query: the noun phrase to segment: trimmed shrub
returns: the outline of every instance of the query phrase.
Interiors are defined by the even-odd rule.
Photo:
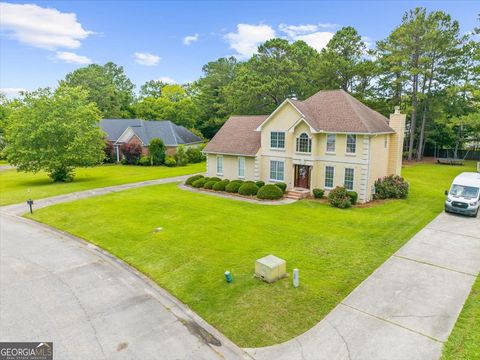
[[[215,183],[213,186],[213,190],[216,191],[225,191],[225,187],[229,184],[229,180],[226,180],[226,179]]]
[[[196,188],[201,188],[205,186],[203,185],[205,185],[207,181],[206,182],[205,178],[201,178],[197,180],[195,180],[192,184],[192,186]]]
[[[350,201],[352,205],[355,205],[357,203],[358,197],[358,193],[354,191],[347,191],[347,195],[350,197]]]
[[[347,190],[343,187],[338,186],[329,192],[328,198],[331,205],[335,207],[344,209],[345,208],[349,208],[351,205],[351,200],[347,192]]]
[[[270,184],[262,187],[258,190],[257,197],[260,199],[267,199],[272,200],[279,199],[283,197],[283,193],[280,187]]]
[[[287,185],[285,183],[281,182],[273,184],[278,187],[282,190],[282,193],[285,193]]]
[[[408,196],[409,188],[409,184],[401,177],[397,175],[390,175],[376,180],[374,185],[375,189],[374,199],[383,199],[392,198],[403,199]]]
[[[259,190],[259,187],[253,182],[244,182],[240,187],[238,191],[239,194],[243,195],[252,196],[256,195]]]
[[[226,185],[225,190],[226,192],[233,193],[238,193],[239,188],[242,186],[242,183],[236,181],[232,181]]]
[[[151,156],[151,161],[153,165],[160,165],[164,163],[165,159],[165,146],[163,142],[160,138],[155,138],[150,141],[149,147],[148,145],[149,152],[150,158]]]
[[[201,150],[197,147],[189,147],[186,152],[186,154],[190,163],[199,163],[205,160],[205,156],[202,154]]]
[[[165,159],[164,164],[168,167],[174,167],[176,166],[176,162],[175,158],[174,158],[170,156],[166,156]]]
[[[315,188],[314,190],[313,188],[313,194],[315,198],[323,198],[325,191],[322,189]]]
[[[183,145],[181,145],[177,147],[177,150],[175,156],[176,164],[179,166],[183,166],[187,165],[189,160],[185,150],[185,146]]]
[[[205,189],[213,189],[213,186],[220,181],[210,180],[206,182],[204,186]]]
[[[193,182],[199,179],[204,178],[204,176],[202,175],[196,175],[189,177],[185,182],[186,185],[192,185]]]
[[[150,157],[146,156],[142,156],[138,162],[138,165],[145,166],[149,166],[151,165],[151,161]]]
[[[236,179],[231,181],[232,182],[234,182],[242,184],[244,183],[244,181],[239,179]]]
[[[265,182],[263,181],[256,181],[255,184],[260,188],[264,186],[265,184]]]
[[[209,177],[208,180],[211,181],[215,181],[217,182],[223,180],[217,177]]]

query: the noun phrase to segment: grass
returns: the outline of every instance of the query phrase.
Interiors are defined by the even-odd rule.
[[[205,163],[193,164],[183,167],[175,167],[171,168],[162,166],[158,167],[125,166],[119,165],[105,165],[89,168],[82,168],[76,169],[74,181],[67,183],[53,183],[45,172],[41,172],[36,174],[18,172],[14,169],[10,170],[0,171],[0,205],[4,205],[23,202],[30,197],[34,200],[47,197],[79,191],[108,186],[183,175],[205,171]]]
[[[443,210],[444,191],[459,172],[473,169],[473,163],[466,167],[452,167],[429,164],[420,164],[404,168],[403,173],[412,186],[409,199],[388,201],[369,207],[340,210],[318,201],[304,200],[289,205],[271,206],[248,203],[180,190],[173,184],[143,188],[57,205],[39,210],[33,214],[33,218],[79,236],[105,249],[140,270],[189,306],[240,346],[245,347],[265,346],[285,341],[306,331],[318,322],[395,251]],[[289,274],[296,266],[300,271],[301,286],[294,290],[290,277],[269,285],[252,277],[255,260],[269,254],[274,254],[286,260]],[[224,270],[231,270],[234,282],[228,285],[223,278]],[[162,227],[162,231],[154,232],[156,227]]]
[[[444,346],[442,357],[442,360],[465,360],[478,359],[480,352],[480,277],[477,277],[477,279],[466,302],[453,330],[447,342]]]

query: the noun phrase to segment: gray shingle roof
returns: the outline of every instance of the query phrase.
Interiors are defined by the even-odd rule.
[[[134,132],[142,141],[147,146],[153,138],[160,138],[166,146],[175,146],[185,144],[189,144],[201,142],[202,139],[187,129],[182,126],[177,125],[168,120],[156,121],[150,121],[139,119],[102,119],[100,122],[100,126],[107,135],[107,139],[114,142],[123,134],[126,129],[130,127]]]

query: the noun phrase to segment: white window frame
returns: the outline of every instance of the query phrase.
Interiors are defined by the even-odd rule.
[[[237,174],[239,178],[245,178],[245,161],[246,163],[245,157],[238,157],[238,170]]]
[[[223,175],[223,159],[223,155],[217,155],[216,158],[216,174],[219,175]]]
[[[344,186],[347,190],[352,191],[354,190],[355,170],[354,168],[353,168],[345,168],[344,175]],[[347,180],[347,171],[350,171],[351,169],[351,179],[349,179]],[[348,187],[347,185],[347,181],[350,183],[351,181],[351,187]]]
[[[331,165],[326,165],[325,168],[324,186],[327,189],[333,189],[334,184],[335,172],[335,167]],[[330,168],[332,169],[331,186],[329,185],[327,185],[327,177],[328,171],[326,171]],[[329,178],[328,180],[330,180]]]
[[[286,141],[285,132],[281,131],[270,131],[270,149],[279,150],[285,150],[285,143]],[[280,148],[279,143],[278,135],[281,134],[283,135],[283,147],[281,147]],[[274,146],[272,146],[272,135],[275,133],[277,137],[276,140],[276,145]]]
[[[285,178],[285,162],[281,160],[270,160],[269,177],[271,182],[284,182]],[[281,179],[278,178],[278,176],[280,173],[277,167],[275,170],[275,176],[276,178],[272,177],[272,169],[275,162],[275,166],[278,166],[280,163],[282,166]]]
[[[336,151],[336,134],[326,134],[326,153],[334,154]],[[329,150],[329,137],[333,137],[333,150]]]
[[[296,152],[299,153],[307,154],[311,154],[312,150],[312,140],[311,138],[307,133],[303,132],[296,138]],[[300,146],[303,145],[299,142],[302,140],[306,140],[307,141],[306,144],[302,144],[307,146],[307,151],[302,151],[300,150]],[[305,139],[305,137],[302,138],[303,134],[304,135],[308,138]]]
[[[357,144],[357,138],[356,134],[347,134],[346,137],[346,154],[350,155],[354,155],[356,154]],[[356,151],[350,152],[349,149],[349,140],[348,142],[349,137],[354,137],[355,141],[354,146],[354,150]]]

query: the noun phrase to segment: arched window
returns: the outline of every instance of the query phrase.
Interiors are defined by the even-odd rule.
[[[311,153],[311,143],[312,143],[311,139],[306,133],[302,133],[296,140],[296,151],[298,152],[307,153]]]

